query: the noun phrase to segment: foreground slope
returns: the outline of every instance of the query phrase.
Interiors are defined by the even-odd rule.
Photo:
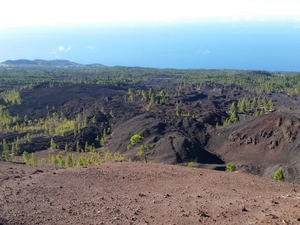
[[[207,224],[300,224],[300,186],[271,180],[238,172],[230,173],[161,164],[123,163],[106,164],[85,168],[80,167],[69,169],[55,170],[40,170],[36,167],[27,167],[22,165],[2,163],[0,167],[0,224],[123,224],[196,224],[200,222]]]

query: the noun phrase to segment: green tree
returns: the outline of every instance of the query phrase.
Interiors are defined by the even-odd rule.
[[[87,117],[85,117],[83,123],[83,127],[86,127],[88,123],[88,121]]]
[[[239,121],[239,119],[238,115],[236,111],[234,111],[231,115],[229,119],[230,123],[235,123],[235,122]]]
[[[166,92],[163,90],[161,90],[159,94],[159,96],[164,97],[166,96]]]
[[[246,110],[246,103],[244,97],[243,99],[238,101],[238,106],[237,104],[238,112],[245,112]]]
[[[51,138],[50,143],[50,148],[53,150],[55,150],[57,147],[56,143],[55,143],[53,138]]]
[[[258,109],[256,109],[253,114],[254,118],[255,117],[259,116],[259,112]]]
[[[268,106],[269,110],[273,111],[274,109],[274,104],[271,98],[268,102]]]
[[[18,152],[16,148],[15,143],[12,143],[11,148],[11,153],[12,155],[16,155]]]
[[[28,162],[30,158],[29,159],[29,155],[27,151],[24,151],[22,154],[22,159],[25,164],[28,164]]]
[[[268,101],[267,101],[266,97],[263,97],[262,101],[262,105],[267,105]]]
[[[144,138],[143,136],[142,138],[142,136],[138,134],[133,134],[135,135],[131,136],[130,141],[132,146],[137,143],[142,141]]]
[[[143,90],[142,91],[141,93],[142,97],[142,101],[146,101],[148,99],[147,92]]]
[[[72,158],[69,154],[68,156],[67,154],[65,162],[67,168],[72,167],[73,167],[73,163]]]
[[[2,151],[2,158],[4,158],[8,163],[9,159],[9,156],[10,152],[9,147],[5,139],[3,139],[2,146],[3,150]]]
[[[262,106],[263,103],[261,97],[258,97],[257,102],[258,106]]]
[[[265,113],[265,108],[262,108],[259,114],[260,115],[264,115]]]
[[[193,162],[189,162],[187,166],[191,168],[195,167],[195,163]]]
[[[233,114],[233,113],[238,111],[238,109],[236,103],[232,103],[230,109],[231,114]]]
[[[113,159],[114,162],[122,162],[124,159],[120,153],[121,152],[114,152]]]
[[[114,117],[114,114],[112,109],[111,109],[109,114],[110,114],[111,117]]]
[[[86,140],[85,145],[84,151],[87,152],[89,151],[89,146],[87,141]]]
[[[282,168],[280,168],[275,172],[274,176],[274,180],[284,181],[285,180]]]
[[[32,139],[30,133],[27,133],[27,142],[30,143],[32,142]]]
[[[38,160],[36,159],[38,158],[36,158],[34,153],[31,153],[31,158],[29,160],[29,165],[35,166],[36,165],[37,165]]]
[[[55,169],[57,169],[58,160],[57,157],[53,156],[51,156],[51,162],[54,166]]]
[[[226,166],[226,171],[228,172],[232,172],[236,171],[236,167],[234,163],[228,163]]]
[[[179,107],[178,103],[177,105],[176,103],[176,113],[175,111],[176,116],[180,116]]]
[[[105,152],[105,157],[104,158],[105,162],[111,162],[112,158],[112,154],[111,154],[110,150],[107,150],[106,154]]]
[[[65,163],[61,155],[62,154],[58,154],[56,157],[58,164],[59,162],[60,168],[64,168],[65,167]]]
[[[16,155],[20,150],[20,140],[18,135],[15,142]]]
[[[68,151],[68,147],[69,147],[67,142],[66,144],[65,142],[65,151],[67,152]]]
[[[149,112],[150,111],[153,103],[149,102],[149,103],[146,108]]]
[[[258,102],[256,98],[254,98],[251,104],[252,108],[255,109],[258,107]]]
[[[147,156],[147,154],[148,156],[147,151],[151,149],[151,146],[147,146],[142,144],[140,147],[140,149],[136,154],[136,156],[142,157],[145,163],[149,162],[148,161]]]
[[[130,95],[129,97],[129,101],[132,101],[130,102],[134,101],[134,99],[133,95]]]
[[[134,95],[135,94],[135,90],[133,88],[129,88],[128,91],[129,96],[130,95]]]

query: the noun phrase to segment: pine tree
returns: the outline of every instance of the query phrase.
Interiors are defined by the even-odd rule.
[[[85,145],[84,151],[87,152],[89,151],[89,146],[87,141],[86,140]]]
[[[11,151],[12,155],[16,155],[18,152],[16,148],[16,147],[15,143],[12,143],[11,147]]]
[[[146,101],[148,97],[147,95],[147,91],[146,93],[143,89],[141,93],[142,97],[142,101]]]
[[[53,156],[51,156],[51,162],[54,166],[55,170],[57,167],[58,161],[57,157]]]
[[[180,105],[176,104],[176,113],[175,111],[176,115],[176,116],[180,116],[179,107],[179,106]]]
[[[50,148],[53,150],[55,150],[57,147],[56,143],[55,143],[53,138],[51,138],[50,143]]]
[[[111,109],[109,114],[110,114],[111,117],[114,117],[114,114],[112,109]]]
[[[78,140],[76,143],[76,152],[80,152],[80,148]]]
[[[258,109],[256,109],[253,114],[254,117],[260,116],[259,115]]]
[[[280,168],[275,172],[274,176],[274,180],[284,181],[284,177],[282,168]]]
[[[77,127],[77,133],[80,133],[81,131],[81,124],[79,123]]]
[[[30,143],[32,142],[32,139],[30,133],[27,133],[27,142]]]
[[[73,163],[72,159],[70,155],[68,155],[67,154],[65,163],[67,168],[72,167],[73,167]]]
[[[107,150],[106,154],[105,155],[105,159],[104,157],[105,162],[111,162],[112,156],[110,150]]]
[[[232,103],[230,109],[231,114],[234,114],[232,113],[237,112],[238,108],[237,110],[237,106],[236,103]]]
[[[93,124],[97,123],[96,122],[96,116],[93,116],[92,121]]]
[[[34,153],[31,153],[31,158],[29,160],[29,164],[33,166],[35,166],[36,165],[38,161],[37,158],[36,158]]]
[[[3,147],[2,154],[2,158],[4,158],[8,163],[9,159],[9,155],[10,153],[9,147],[5,139],[3,139],[2,146]]]
[[[238,115],[236,111],[234,111],[231,115],[229,119],[230,123],[235,123],[235,122],[239,121],[239,119]]]
[[[58,154],[56,157],[58,164],[59,162],[60,168],[64,168],[65,167],[65,163],[63,159],[62,158],[61,154]]]
[[[150,101],[149,104],[148,104],[146,109],[149,111],[151,110],[152,104]]]
[[[268,102],[269,111],[270,109],[271,111],[274,110],[274,104],[271,98]]]
[[[68,143],[65,143],[65,150],[67,153],[68,149]]]
[[[261,97],[257,97],[259,98],[257,100],[258,106],[262,106],[263,103]]]
[[[83,123],[83,127],[86,127],[88,123],[87,117],[85,117]]]
[[[258,107],[258,102],[256,98],[254,98],[251,104],[252,108],[255,109]]]
[[[250,100],[246,97],[244,100],[245,107],[246,109],[244,110],[251,110],[251,104]]]
[[[15,146],[16,152],[17,154],[20,150],[20,146],[19,142],[20,142],[19,136],[17,136],[17,138],[15,142]]]

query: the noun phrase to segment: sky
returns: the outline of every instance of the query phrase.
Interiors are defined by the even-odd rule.
[[[72,1],[60,0],[9,0],[0,3],[0,62],[10,59],[44,59],[48,60],[63,59],[85,64],[98,63],[110,66],[114,65],[168,68],[245,69],[280,70],[300,71],[300,65],[297,60],[300,56],[300,0],[172,0],[97,0]]]
[[[242,20],[248,21],[258,19],[263,20],[267,18],[274,17],[283,19],[288,16],[300,21],[300,4],[299,0],[211,0],[207,1],[199,0],[138,0],[103,0],[97,1],[93,0],[75,1],[49,0],[10,0],[1,2],[0,24],[0,28],[19,27],[45,26],[79,24],[124,23],[144,22],[181,21],[192,21],[205,20],[213,18],[223,19]]]

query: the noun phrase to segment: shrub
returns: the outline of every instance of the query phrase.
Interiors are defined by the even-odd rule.
[[[22,158],[23,162],[27,164],[30,158],[28,152],[24,151],[22,155]]]
[[[141,144],[140,149],[136,154],[136,156],[141,157],[143,158],[145,163],[149,162],[148,161],[147,155],[147,151],[151,149],[151,146],[142,145]]]
[[[134,134],[130,139],[131,145],[135,145],[133,144],[140,142],[145,138],[143,137],[142,136],[138,134]]]
[[[284,181],[284,177],[282,168],[280,168],[275,172],[274,176],[274,180]]]
[[[236,171],[236,167],[234,163],[228,163],[226,166],[226,172],[232,172]]]
[[[193,162],[189,162],[188,165],[188,167],[192,167],[191,168],[195,167],[195,163]]]

